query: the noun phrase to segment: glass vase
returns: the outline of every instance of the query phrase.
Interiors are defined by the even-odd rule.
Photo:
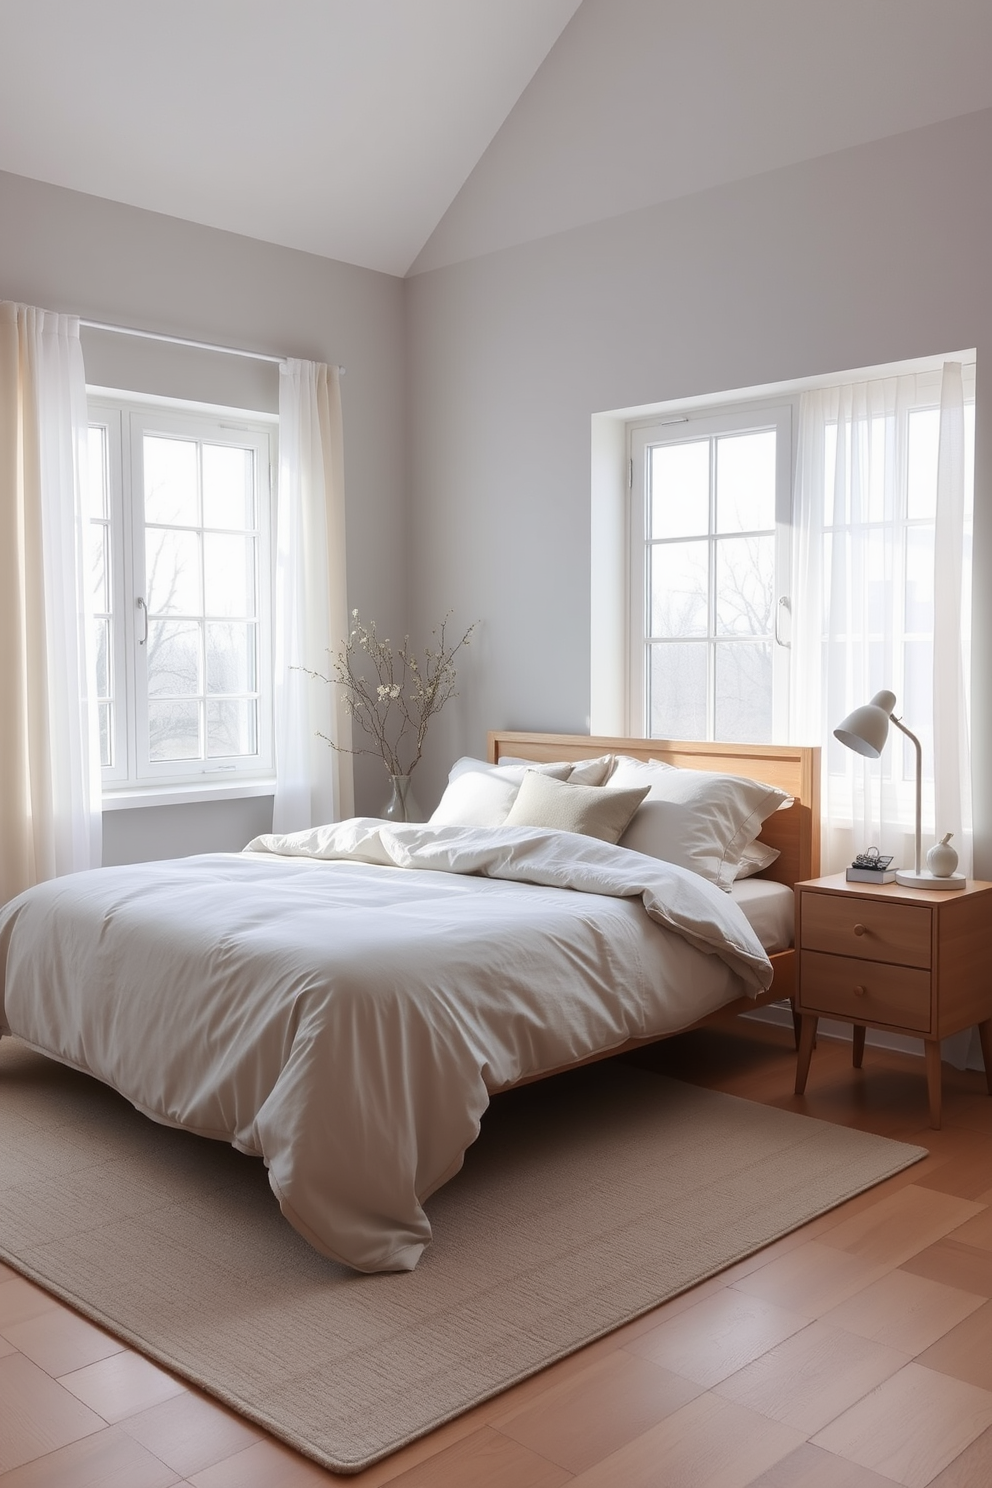
[[[389,799],[382,813],[383,818],[393,822],[423,822],[423,816],[411,790],[409,775],[390,775],[390,794]]]

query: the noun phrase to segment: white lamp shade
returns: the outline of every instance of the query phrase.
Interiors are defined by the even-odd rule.
[[[870,758],[878,758],[886,742],[891,714],[896,702],[895,695],[886,689],[876,694],[869,703],[853,710],[834,730],[835,737],[858,754]]]

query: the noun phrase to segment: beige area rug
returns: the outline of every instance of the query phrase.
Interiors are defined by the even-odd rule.
[[[261,1163],[223,1145],[153,1124],[108,1089],[5,1038],[0,1047],[0,1256],[150,1357],[201,1386],[328,1468],[353,1472],[917,1160],[925,1150],[694,1087],[622,1063],[600,1064],[495,1100],[462,1172],[428,1203],[435,1239],[414,1273],[363,1277],[318,1256],[281,1218]]]

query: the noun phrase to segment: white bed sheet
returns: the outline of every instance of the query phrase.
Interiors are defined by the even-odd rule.
[[[362,1270],[411,1269],[431,1237],[422,1201],[458,1170],[492,1092],[634,1038],[674,1031],[771,977],[770,965],[733,899],[691,873],[568,833],[414,828],[360,820],[289,838],[257,839],[252,852],[98,870],[42,883],[0,911],[0,1028],[108,1082],[152,1118],[222,1140],[263,1157],[284,1214],[320,1251]]]
[[[788,949],[794,944],[795,920],[795,891],[789,886],[758,877],[737,880],[732,886],[731,894],[751,925],[767,954],[772,955]]]

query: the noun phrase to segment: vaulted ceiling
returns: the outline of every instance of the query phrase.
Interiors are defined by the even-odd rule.
[[[992,7],[987,0],[668,0],[268,0],[173,0],[157,6],[125,0],[0,0],[4,69],[0,92],[0,169],[398,275],[441,265],[992,105]]]

